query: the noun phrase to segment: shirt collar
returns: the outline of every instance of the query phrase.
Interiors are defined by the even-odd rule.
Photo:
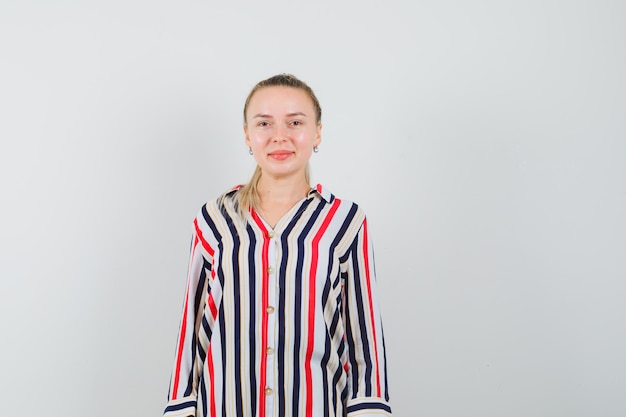
[[[308,196],[312,196],[316,195],[318,196],[328,203],[332,203],[335,198],[334,195],[320,184],[318,184],[309,191]],[[239,184],[232,188],[225,194],[232,194],[240,189],[243,185]]]
[[[315,194],[319,195],[320,197],[328,203],[331,203],[334,199],[334,198],[333,194],[329,191],[327,189],[323,188],[321,184],[317,184],[315,187],[310,190],[308,195],[311,196]]]

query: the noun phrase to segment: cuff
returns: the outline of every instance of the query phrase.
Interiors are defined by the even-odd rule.
[[[347,401],[347,417],[382,417],[380,416],[392,417],[391,408],[388,402],[381,398],[375,397],[364,397],[353,399]]]
[[[166,405],[164,413],[164,417],[196,417],[196,397],[191,396],[169,401]]]

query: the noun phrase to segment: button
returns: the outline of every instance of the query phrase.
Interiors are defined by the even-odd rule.
[[[266,350],[266,354],[268,355],[272,355],[274,353],[274,349],[271,347],[267,347]]]
[[[274,268],[270,267],[267,268],[267,273],[270,274],[272,274],[274,272]]]
[[[273,391],[271,388],[267,387],[265,389],[265,395],[267,396],[272,395]]]
[[[275,310],[273,306],[268,306],[266,309],[267,313],[270,314],[274,313],[274,309]]]
[[[270,239],[274,237],[275,235],[273,231],[269,231],[267,235]]]

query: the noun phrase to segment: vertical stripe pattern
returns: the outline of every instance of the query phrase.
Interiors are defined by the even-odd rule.
[[[356,204],[337,198],[318,185],[271,228],[254,209],[246,220],[240,219],[235,204],[237,188],[204,205],[194,222],[187,283],[165,416],[231,417],[299,417],[390,416],[385,350],[377,296],[372,247],[365,215]]]

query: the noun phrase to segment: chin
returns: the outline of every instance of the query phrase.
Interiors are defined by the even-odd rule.
[[[281,169],[276,169],[272,170],[264,170],[263,172],[270,176],[277,178],[286,178],[300,175],[304,176],[304,170]]]

